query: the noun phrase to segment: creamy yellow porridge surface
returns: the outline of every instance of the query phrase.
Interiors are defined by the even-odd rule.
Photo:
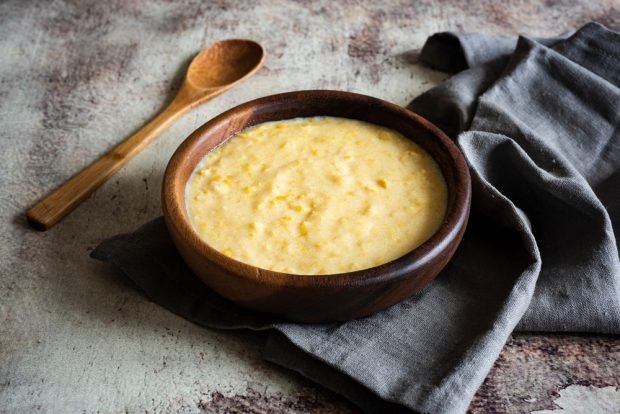
[[[209,154],[199,163],[186,188],[187,208],[194,226],[200,235],[210,246],[235,259],[265,269],[307,275],[338,273],[374,267],[402,256],[428,239],[439,227],[444,218],[447,201],[446,184],[438,166],[428,153],[398,133],[380,126],[343,118],[315,117],[260,124],[243,131]]]

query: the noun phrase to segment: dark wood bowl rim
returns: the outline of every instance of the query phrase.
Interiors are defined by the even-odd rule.
[[[318,289],[348,286],[359,286],[378,283],[406,276],[419,269],[424,268],[425,264],[446,249],[456,239],[468,219],[471,196],[471,184],[467,164],[460,151],[450,138],[426,119],[398,105],[376,98],[350,92],[330,90],[305,90],[271,95],[250,101],[228,110],[207,122],[192,133],[179,147],[171,158],[164,175],[162,197],[162,205],[168,226],[174,226],[176,230],[194,250],[211,262],[226,270],[255,283],[275,287],[314,288]],[[282,100],[291,101],[300,101],[317,95],[322,99],[335,99],[355,105],[367,105],[370,100],[399,115],[407,118],[432,134],[439,140],[451,159],[455,173],[455,185],[465,191],[455,191],[455,199],[438,231],[425,242],[402,257],[376,267],[347,273],[320,275],[297,275],[263,269],[235,260],[221,253],[202,240],[191,224],[185,208],[185,201],[167,195],[178,194],[178,186],[183,185],[181,193],[185,194],[186,181],[179,180],[180,166],[189,159],[188,154],[196,146],[205,139],[209,130],[247,111]],[[248,124],[244,129],[252,125]]]

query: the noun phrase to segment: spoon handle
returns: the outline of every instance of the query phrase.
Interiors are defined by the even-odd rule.
[[[170,124],[188,108],[175,100],[170,105],[139,130],[49,194],[29,209],[26,213],[27,220],[31,227],[43,231],[51,228],[74,209],[133,157],[168,128]]]

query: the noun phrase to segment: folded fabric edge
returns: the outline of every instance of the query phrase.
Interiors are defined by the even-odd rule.
[[[276,330],[271,330],[263,349],[263,359],[295,372],[312,381],[344,397],[368,413],[377,414],[389,413],[402,414],[413,412],[402,405],[384,400],[372,391],[342,372],[308,354],[294,344],[282,333]]]
[[[459,39],[454,33],[448,32],[443,32],[435,34],[428,38],[423,47],[420,56],[420,60],[432,68],[441,71],[449,73],[456,73],[468,68],[467,60],[463,48]]]
[[[232,303],[209,289],[193,275],[180,256],[167,235],[167,231],[162,216],[143,225],[136,232],[118,235],[104,241],[91,252],[90,257],[109,264],[117,268],[142,291],[149,300],[186,319],[201,326],[224,330],[245,329],[258,331],[268,329],[273,324],[280,321],[276,318],[260,315]],[[145,251],[151,252],[150,256],[156,259],[152,261],[140,260]],[[170,278],[172,274],[176,275],[174,279]],[[151,254],[154,250],[159,254]]]

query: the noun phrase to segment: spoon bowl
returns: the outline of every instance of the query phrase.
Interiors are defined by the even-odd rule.
[[[215,43],[201,51],[192,61],[186,74],[186,83],[197,89],[214,89],[226,86],[253,74],[261,65],[265,55],[262,47],[254,41],[242,39],[229,39]]]
[[[202,50],[191,62],[182,85],[176,96],[164,110],[138,131],[80,172],[37,203],[26,212],[28,223],[37,230],[47,230],[57,223],[74,209],[117,171],[165,130],[182,114],[226,91],[253,74],[262,66],[265,56],[263,48],[253,40],[231,39],[217,42]]]

